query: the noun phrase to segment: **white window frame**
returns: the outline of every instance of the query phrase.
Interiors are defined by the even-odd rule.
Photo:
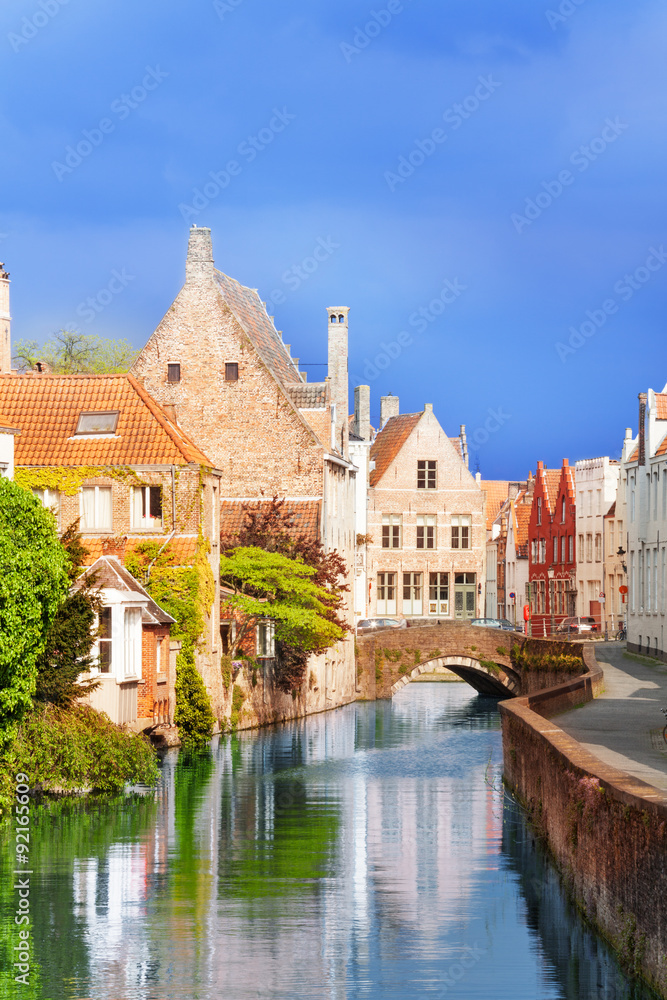
[[[423,574],[420,572],[409,571],[402,574],[402,611],[403,615],[422,615],[423,611]]]
[[[397,601],[396,594],[397,584],[396,573],[389,571],[382,571],[377,573],[376,584],[376,608],[378,616],[383,615],[396,615]]]
[[[143,485],[131,487],[131,526],[133,531],[161,531],[163,527],[163,514],[159,518],[150,516],[151,504],[151,490],[160,490],[160,505],[162,506],[161,486],[155,486]]]
[[[262,658],[275,658],[275,623],[272,619],[267,619],[258,623],[256,631],[256,656]]]
[[[41,488],[37,487],[33,487],[32,492],[40,501],[44,507],[52,512],[56,520],[58,527],[60,526],[60,492],[47,487]]]
[[[471,515],[453,515],[451,518],[451,548],[456,551],[465,550],[470,550],[472,547],[472,519]]]
[[[89,486],[87,487],[82,487],[80,493],[80,508],[81,520],[80,525],[82,533],[113,531],[113,488],[110,486]],[[110,523],[107,525],[100,525],[100,491],[108,492],[110,496]],[[85,509],[84,496],[86,491],[94,491],[94,525],[87,525],[85,518]]]
[[[401,549],[403,545],[403,527],[401,514],[382,514],[382,548],[386,550],[397,549]],[[386,537],[389,544],[385,545],[385,537]],[[387,530],[385,535],[385,528]]]
[[[428,614],[436,616],[449,614],[449,574],[440,572],[430,572],[429,579]],[[441,597],[442,591],[446,592],[446,598]]]
[[[437,524],[436,515],[418,515],[416,521],[416,548],[420,550],[435,550],[437,547]],[[420,532],[420,528],[422,535],[422,545],[419,544]]]

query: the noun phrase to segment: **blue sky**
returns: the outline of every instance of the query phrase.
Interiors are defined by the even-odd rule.
[[[204,0],[139,4],[123,0],[4,0],[0,14],[2,61],[0,253],[12,275],[13,337],[43,340],[63,325],[143,345],[181,287],[189,224],[212,226],[216,266],[272,299],[277,326],[314,381],[326,369],[326,305],[350,305],[351,382],[370,382],[376,421],[382,393],[399,394],[403,413],[431,404],[450,435],[465,422],[476,462],[486,478],[521,478],[537,464],[619,453],[625,426],[636,426],[637,392],[666,382],[665,348],[667,96],[664,61],[667,9],[655,0],[403,0]],[[87,298],[107,304],[91,318]]]

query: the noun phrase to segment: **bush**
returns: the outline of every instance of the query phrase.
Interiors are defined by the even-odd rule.
[[[179,654],[177,660],[176,683],[175,687],[176,697],[176,707],[174,721],[178,728],[182,745],[187,750],[199,750],[211,739],[215,721],[210,702],[203,680],[196,667],[193,648],[190,644],[186,644]]]

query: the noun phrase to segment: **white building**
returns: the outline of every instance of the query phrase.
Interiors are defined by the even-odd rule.
[[[356,622],[368,616],[370,599],[368,589],[368,495],[370,464],[370,449],[372,444],[373,432],[370,422],[370,387],[365,384],[354,389],[354,415],[351,419],[349,442],[350,461],[357,469],[354,486],[355,520],[355,559],[353,575],[353,608]]]
[[[639,435],[634,440],[626,436],[623,452],[623,474],[627,507],[628,629],[628,649],[667,660],[666,612],[667,506],[667,385],[660,394],[650,390],[639,395]]]
[[[534,486],[534,480],[531,474],[525,487],[520,489],[515,499],[510,502],[510,511],[508,519],[506,550],[506,615],[512,623],[522,628],[523,622],[523,605],[530,605],[528,535]]]
[[[621,463],[606,457],[577,461],[575,468],[577,559],[577,615],[582,616],[593,616],[603,627],[606,620],[606,592],[604,588],[605,518],[616,499]]]

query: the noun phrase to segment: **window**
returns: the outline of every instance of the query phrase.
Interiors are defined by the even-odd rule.
[[[539,583],[539,596],[538,613],[546,614],[546,588],[545,581],[541,580]]]
[[[539,539],[539,562],[546,563],[546,539]]]
[[[402,610],[404,615],[422,615],[422,573],[407,572],[409,573],[403,573],[403,606]]]
[[[436,515],[417,515],[416,544],[417,549],[436,549]]]
[[[111,672],[112,656],[111,607],[103,607],[99,609],[98,626],[99,669],[101,673],[107,674]]]
[[[471,548],[471,515],[454,515],[451,520],[451,545],[452,549],[467,549]]]
[[[470,619],[475,618],[477,589],[475,573],[456,573],[454,576],[454,617],[457,619]]]
[[[167,381],[170,383],[176,383],[180,382],[181,378],[181,368],[180,363],[171,363],[167,365]]]
[[[437,465],[436,461],[426,460],[420,460],[417,464],[418,468],[417,483],[417,489],[436,489],[437,482],[436,473]]]
[[[565,523],[566,517],[566,501],[564,496],[561,500],[561,523]]]
[[[542,498],[538,496],[537,501],[537,525],[541,525],[542,521]]]
[[[377,611],[378,615],[385,614],[396,614],[396,574],[387,572],[378,573],[377,580]]]
[[[260,657],[270,658],[275,656],[275,633],[273,621],[267,621],[259,624],[257,628],[257,650],[256,655]]]
[[[602,557],[602,537],[601,533],[595,533],[595,561],[597,562],[601,561]]]
[[[555,564],[558,560],[558,538],[554,535],[553,542],[553,561]]]
[[[382,547],[386,549],[400,549],[402,546],[402,515],[394,514],[389,514],[382,517]]]
[[[574,557],[574,535],[569,535],[568,538],[568,561],[573,563]]]
[[[112,529],[112,487],[95,486],[81,488],[81,531],[100,531]]]
[[[447,615],[449,612],[449,575],[446,573],[436,573],[429,573],[429,614],[436,615]]]
[[[238,381],[239,376],[238,367],[238,363],[225,363],[225,381]]]
[[[41,502],[45,508],[51,510],[57,521],[59,518],[60,503],[58,491],[48,488],[33,488],[32,492]]]
[[[162,530],[162,492],[159,486],[132,487],[132,529],[137,530]]]
[[[580,563],[584,561],[584,535],[580,534],[578,537],[578,560]]]
[[[124,619],[124,677],[141,677],[141,608],[125,608]]]
[[[561,536],[561,563],[566,563],[566,536]]]
[[[166,673],[165,664],[163,663],[164,645],[164,637],[159,635],[156,639],[156,673],[161,674]]]
[[[99,412],[82,412],[79,417],[77,427],[75,432],[77,435],[98,434],[115,434],[119,416],[119,411],[101,411]]]
[[[610,555],[615,555],[614,538],[614,520],[609,520],[608,525],[608,532],[609,542],[608,551]]]
[[[586,533],[586,561],[591,563],[593,556],[593,538],[592,533]]]

